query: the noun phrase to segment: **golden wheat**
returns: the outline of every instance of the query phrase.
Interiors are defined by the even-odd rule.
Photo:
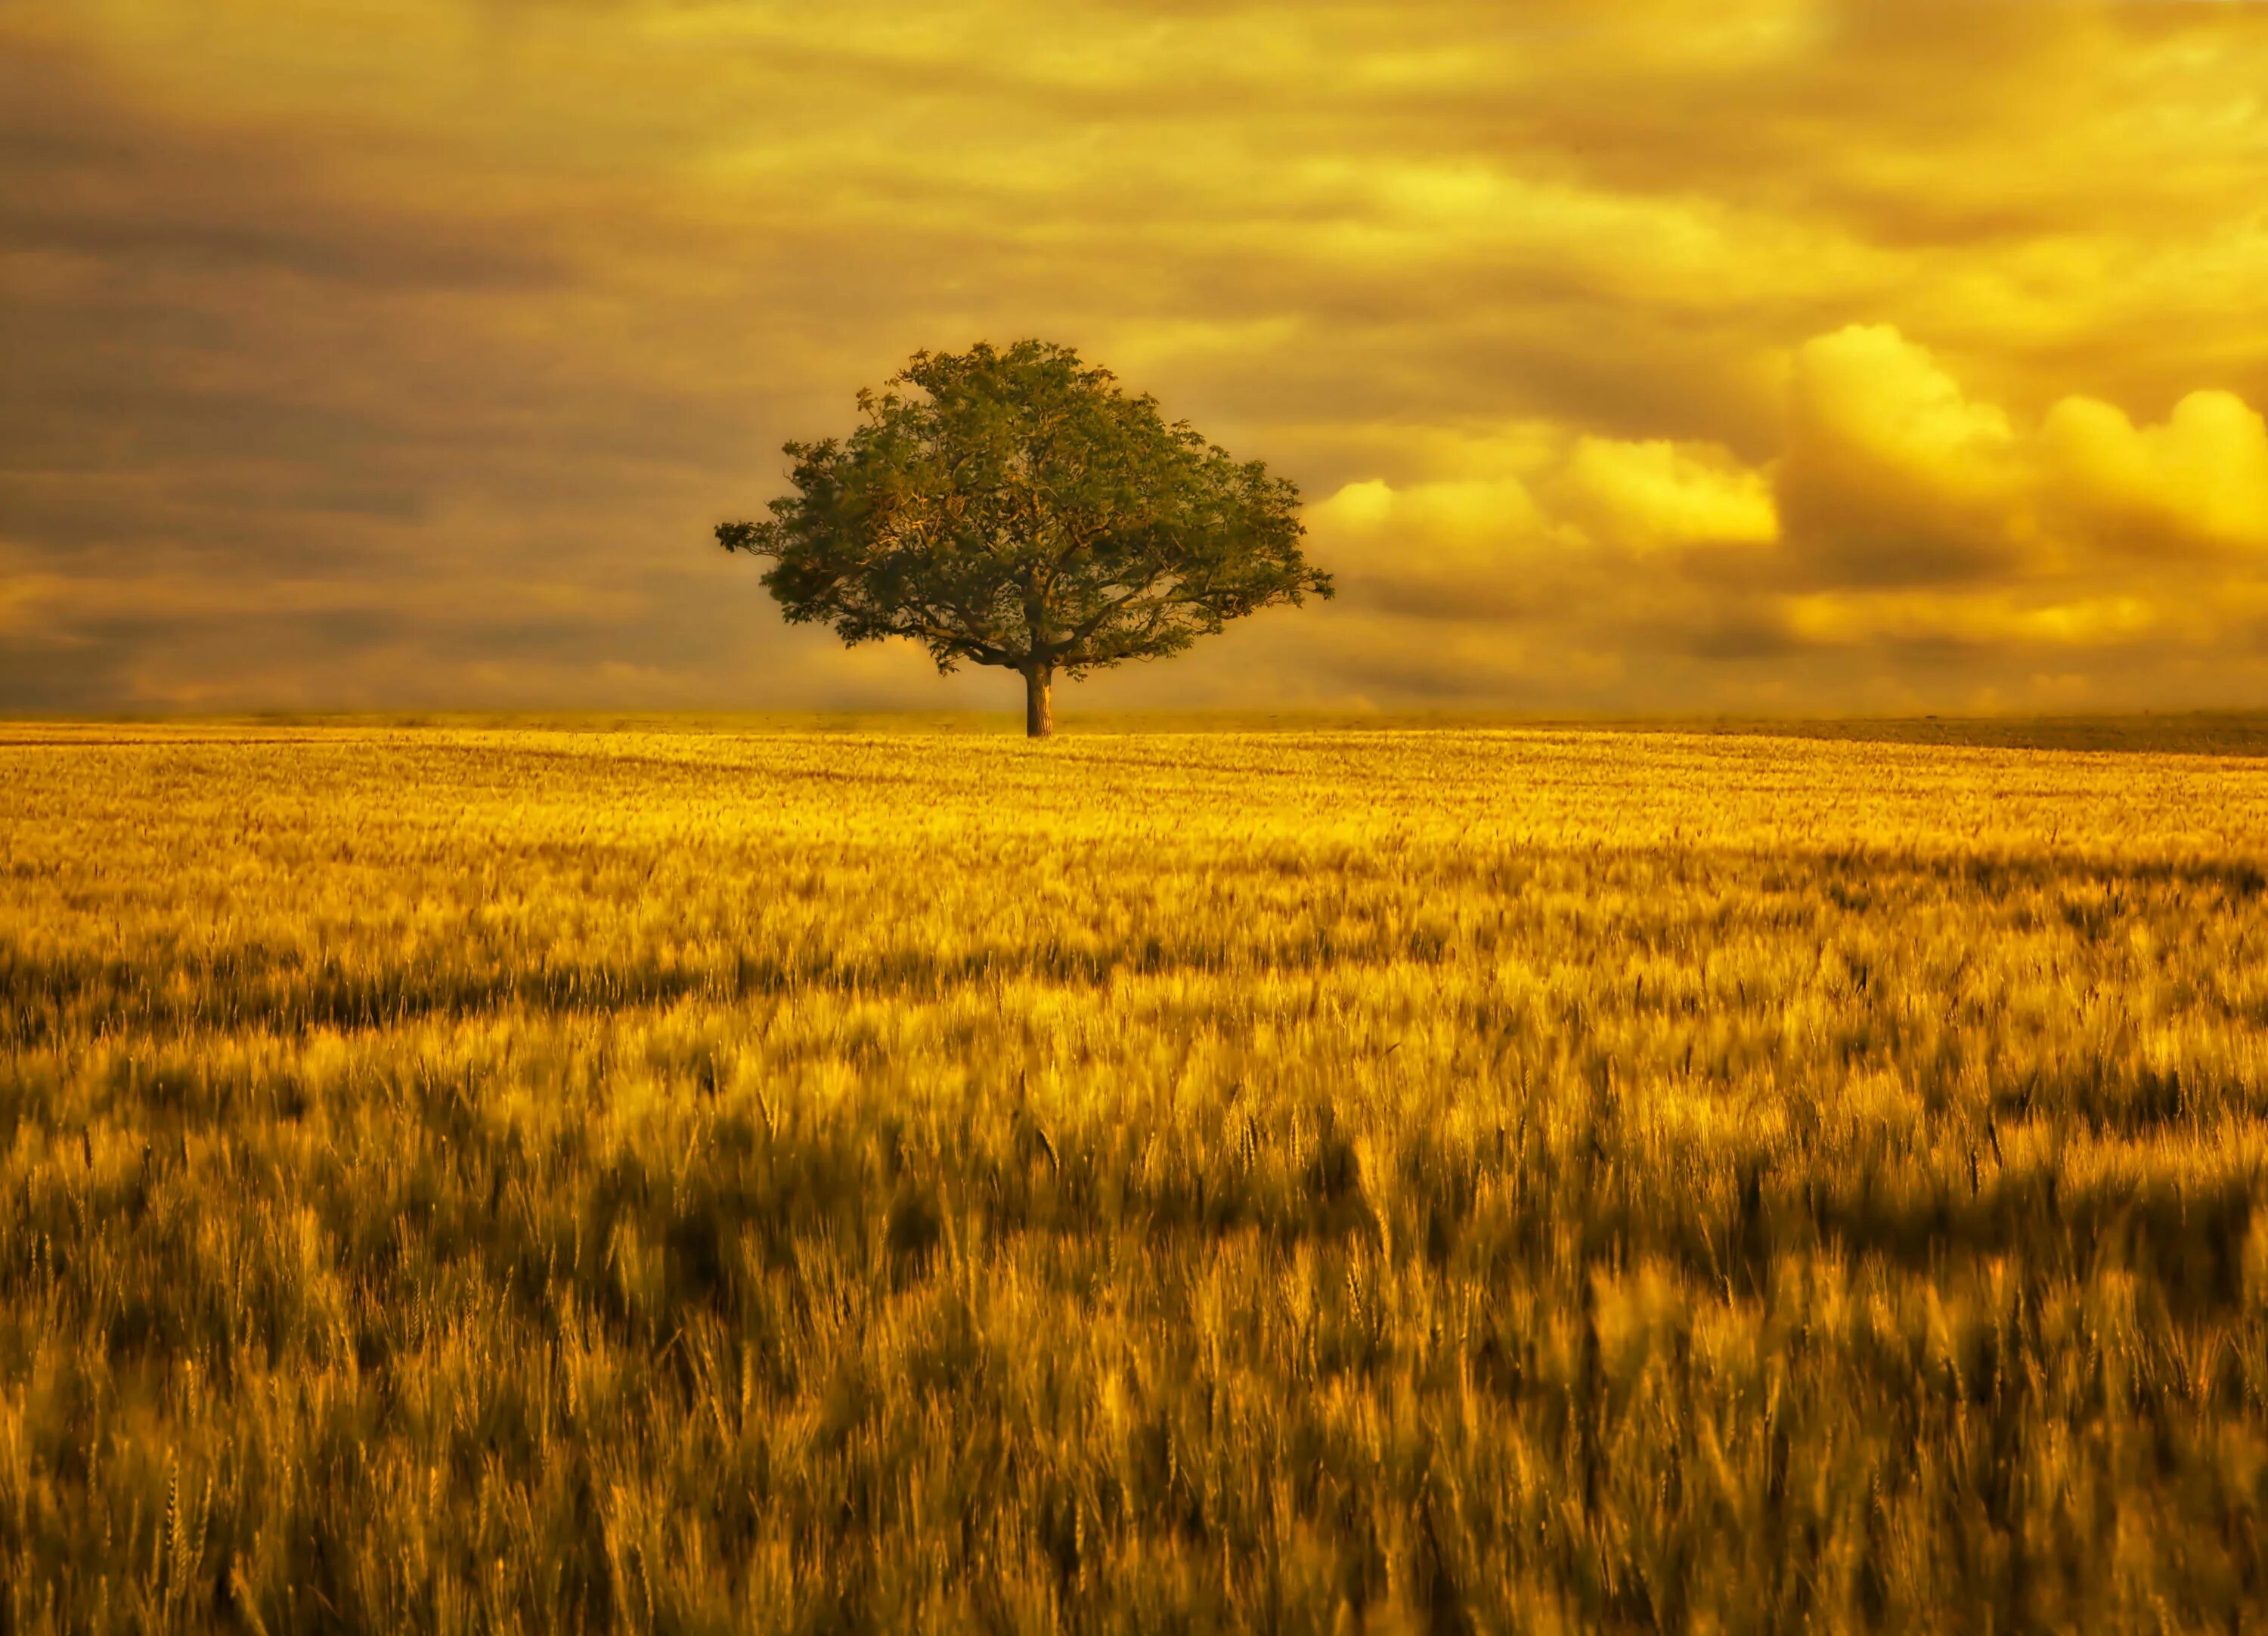
[[[1575,731],[996,737],[504,730],[8,728],[0,773],[0,1631],[235,1626],[257,1630],[2261,1628],[2268,1596],[2268,775],[2244,759]]]

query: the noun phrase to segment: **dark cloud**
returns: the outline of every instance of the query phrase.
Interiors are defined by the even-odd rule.
[[[0,241],[12,259],[41,256],[97,264],[115,282],[144,284],[166,274],[231,277],[279,274],[357,288],[531,288],[558,281],[563,271],[557,260],[492,220],[457,220],[436,211],[339,195],[335,185],[295,155],[291,128],[197,128],[137,108],[79,54],[17,40],[0,56]]]

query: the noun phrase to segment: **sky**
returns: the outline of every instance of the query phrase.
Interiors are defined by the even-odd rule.
[[[784,491],[783,440],[848,431],[855,396],[923,350],[1035,336],[1064,343],[1302,489],[1310,556],[1337,577],[1336,600],[1248,619],[1187,654],[1061,689],[1058,708],[1508,708],[1548,713],[2092,711],[2268,704],[2268,8],[2248,0],[0,0],[0,713],[366,709],[1014,709],[1018,679],[783,625],[750,561],[718,551],[711,531]]]

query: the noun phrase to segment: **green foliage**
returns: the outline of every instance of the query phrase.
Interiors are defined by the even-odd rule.
[[[337,731],[100,731],[0,747],[0,1631],[2260,1630],[2268,1600],[2268,790],[2243,767],[2192,760],[1554,733],[1091,737],[1038,759],[996,739]]]
[[[964,355],[919,353],[883,393],[859,393],[865,422],[846,438],[790,444],[793,492],[772,503],[770,520],[721,524],[720,543],[772,559],[763,578],[791,622],[828,622],[847,643],[906,637],[924,644],[942,671],[965,661],[1077,678],[1093,668],[1177,652],[1231,619],[1332,590],[1329,578],[1304,561],[1297,489],[1257,461],[1240,462],[1182,422],[1166,423],[1151,396],[1125,396],[1108,370],[1088,366],[1064,347],[1024,340],[1001,351],[981,343]]]

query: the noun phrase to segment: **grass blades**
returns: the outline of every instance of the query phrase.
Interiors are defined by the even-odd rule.
[[[25,732],[0,755],[0,1631],[2221,1629],[2263,1625],[2268,1496],[2268,764],[2207,756],[1565,731],[1004,737],[557,732],[462,727]]]

